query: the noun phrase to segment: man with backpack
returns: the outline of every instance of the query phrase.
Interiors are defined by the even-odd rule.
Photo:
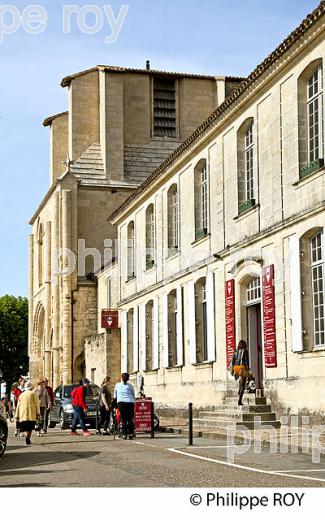
[[[79,386],[73,389],[71,393],[72,401],[72,405],[74,410],[74,414],[70,435],[79,435],[76,430],[79,423],[82,430],[84,436],[90,436],[91,434],[87,429],[85,423],[85,414],[87,411],[87,405],[85,400],[85,396],[86,390],[89,386],[90,382],[89,380],[85,378],[80,382]]]

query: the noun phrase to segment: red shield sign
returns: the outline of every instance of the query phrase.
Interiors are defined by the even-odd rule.
[[[118,320],[118,311],[116,310],[102,310],[101,320],[101,324],[102,328],[109,329],[116,329],[119,327]]]

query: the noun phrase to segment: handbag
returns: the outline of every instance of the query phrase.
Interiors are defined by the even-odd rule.
[[[235,365],[234,368],[234,374],[240,377],[247,378],[249,374],[249,372],[248,368],[244,365]]]

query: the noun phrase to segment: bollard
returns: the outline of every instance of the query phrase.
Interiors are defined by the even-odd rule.
[[[188,405],[188,418],[189,436],[189,446],[192,446],[193,444],[193,405],[194,404],[190,403]]]
[[[151,438],[154,438],[155,437],[154,430],[154,404],[151,400]]]

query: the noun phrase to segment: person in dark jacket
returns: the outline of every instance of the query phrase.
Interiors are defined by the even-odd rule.
[[[249,374],[249,358],[246,341],[240,340],[236,349],[233,355],[231,366],[235,379],[239,379],[239,387],[238,394],[239,396],[238,405],[243,405],[242,399],[245,389],[246,381]]]
[[[104,430],[103,435],[109,435],[108,428],[110,420],[112,396],[109,387],[110,376],[106,376],[103,381],[100,392],[100,399],[99,406],[100,418],[98,424],[97,431],[96,429],[96,434],[101,435],[101,426]]]
[[[87,411],[87,405],[85,401],[85,390],[89,387],[90,381],[85,378],[80,382],[79,386],[73,389],[71,393],[73,409],[74,409],[74,414],[70,435],[79,435],[76,430],[79,422],[82,431],[84,436],[90,436],[91,434],[87,429],[85,423],[85,414]]]

